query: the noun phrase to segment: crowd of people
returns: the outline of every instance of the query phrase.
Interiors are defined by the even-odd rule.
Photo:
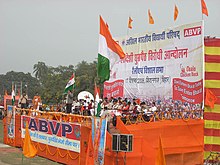
[[[114,97],[108,98],[100,99],[100,103],[101,111],[97,112],[98,103],[93,100],[88,98],[79,100],[75,99],[74,98],[72,91],[68,91],[65,102],[56,106],[56,108],[49,106],[42,105],[42,102],[40,97],[37,92],[32,101],[32,106],[31,108],[39,110],[48,111],[52,111],[83,115],[86,116],[97,116],[102,117],[109,116],[118,116],[135,115],[142,114],[148,116],[152,115],[156,112],[159,113],[164,112],[162,113],[170,112],[168,113],[179,112],[184,112],[184,114],[194,111],[198,111],[202,117],[202,104],[194,104],[184,103],[180,101],[175,101],[171,99],[147,99],[141,100],[137,98],[130,99],[118,97],[119,98],[112,98]],[[28,100],[27,96],[24,92],[20,98],[19,103],[21,108],[28,108]]]
[[[193,111],[201,111],[202,109],[202,104],[194,104],[184,103],[180,101],[175,101],[171,99],[148,99],[142,100],[135,98],[131,99],[125,98],[118,97],[120,98],[113,98],[113,97],[109,99],[107,98],[100,100],[101,109],[101,113],[98,114],[98,116],[102,116],[104,111],[107,111],[113,115],[119,115],[121,116],[135,114],[151,114],[156,112],[160,113],[161,112],[185,112],[185,113]],[[87,99],[77,100],[73,99],[73,96],[69,97],[67,94],[67,99],[66,106],[65,108],[61,106],[57,108],[57,111],[60,111],[68,113],[84,115],[88,116],[92,116],[97,115],[98,112],[96,111],[97,107],[97,103],[93,100]]]

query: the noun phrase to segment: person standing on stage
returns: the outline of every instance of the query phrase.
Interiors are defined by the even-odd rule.
[[[68,90],[67,96],[66,109],[66,113],[71,113],[72,109],[73,99],[73,94],[71,90]]]
[[[39,110],[39,107],[42,101],[41,102],[41,98],[37,92],[32,101],[33,105],[33,109]]]
[[[21,97],[19,101],[19,102],[21,105],[22,110],[24,107],[24,109],[28,108],[28,97],[25,92],[24,92]]]

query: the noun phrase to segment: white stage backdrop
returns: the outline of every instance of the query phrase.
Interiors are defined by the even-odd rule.
[[[123,49],[127,56],[122,60],[118,61],[111,69],[111,77],[109,81],[105,83],[104,90],[104,97],[123,97],[132,98],[136,97],[141,99],[154,98],[154,99],[161,98],[172,98],[175,100],[181,100],[185,102],[193,103],[193,104],[202,102],[203,90],[203,50],[204,46],[203,25],[203,21],[195,23],[188,24],[172,28],[170,28],[157,32],[146,33],[122,37],[116,39]],[[120,89],[116,88],[114,81],[124,81],[120,84],[124,84],[123,93]]]

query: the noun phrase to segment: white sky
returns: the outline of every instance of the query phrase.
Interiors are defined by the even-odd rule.
[[[164,29],[168,27],[176,26],[189,23],[196,22],[202,19],[200,0],[0,0],[0,74],[4,74],[9,71],[33,72],[33,65],[40,61],[45,62],[47,65],[56,67],[59,65],[75,65],[83,60],[90,62],[96,60],[98,49],[99,19],[100,14],[108,24],[111,32],[114,37],[123,36],[127,34],[127,24],[129,14],[133,20],[133,29],[128,32],[131,34],[142,33],[148,31],[156,31]],[[205,0],[207,6],[209,11],[209,17],[203,16],[205,23],[205,35],[220,37],[220,23],[219,19],[220,15],[220,0]],[[173,16],[174,4],[178,5],[179,15],[176,22],[173,21]],[[150,9],[155,22],[154,26],[148,24],[148,9]]]

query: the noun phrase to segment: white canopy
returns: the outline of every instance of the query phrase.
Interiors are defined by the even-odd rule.
[[[89,92],[87,91],[83,91],[79,93],[77,98],[79,99],[77,100],[82,100],[80,99],[88,101],[93,100],[94,100],[94,96]]]

